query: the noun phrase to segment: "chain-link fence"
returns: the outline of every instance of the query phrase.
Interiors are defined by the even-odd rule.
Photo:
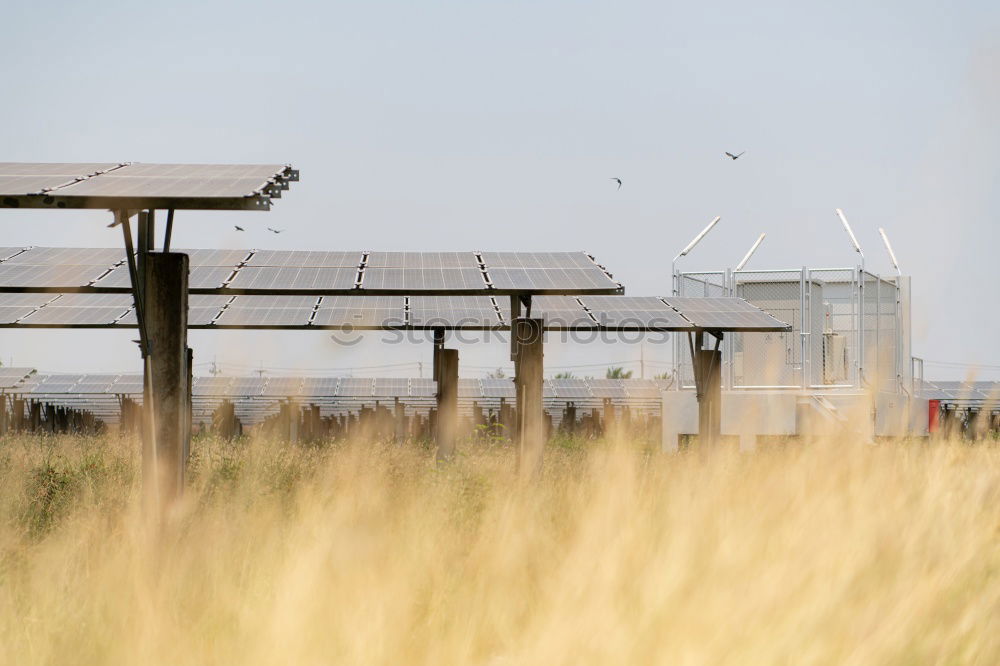
[[[792,326],[789,332],[727,334],[721,348],[727,363],[722,378],[726,388],[850,388],[864,385],[895,392],[909,373],[904,371],[905,336],[903,294],[897,283],[857,269],[801,269],[794,270],[680,273],[675,279],[679,296],[687,297],[735,296],[743,298]],[[694,384],[687,337],[676,335],[674,353],[679,387],[691,388]]]

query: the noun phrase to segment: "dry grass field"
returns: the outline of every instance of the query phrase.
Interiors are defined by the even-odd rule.
[[[1000,664],[1000,446],[952,442],[862,445],[844,441],[781,445],[749,455],[726,450],[665,455],[631,443],[560,442],[547,447],[544,478],[532,487],[517,483],[509,448],[465,445],[456,463],[438,470],[427,447],[364,443],[303,447],[250,439],[233,443],[197,440],[186,502],[161,533],[144,527],[139,501],[136,444],[114,438],[19,438],[0,439],[0,663],[5,664],[670,664]]]

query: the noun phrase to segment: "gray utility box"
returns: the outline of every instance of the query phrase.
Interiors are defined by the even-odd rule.
[[[823,365],[823,343],[822,336],[825,312],[823,305],[823,284],[816,280],[786,279],[766,279],[762,277],[737,284],[736,295],[793,326],[790,332],[759,334],[738,334],[733,336],[733,385],[737,387],[799,387],[812,384]]]

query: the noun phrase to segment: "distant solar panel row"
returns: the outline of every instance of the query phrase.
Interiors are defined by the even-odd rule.
[[[924,380],[921,391],[921,397],[940,400],[947,403],[983,403],[988,402],[1000,405],[1000,381],[932,381]]]
[[[298,181],[298,172],[287,165],[208,165],[186,164],[96,163],[24,163],[2,162],[0,166],[0,207],[21,208],[201,209],[267,210],[273,198],[279,198],[290,182]]]
[[[508,328],[511,320],[508,298],[481,297],[250,296],[191,295],[188,325],[192,328],[248,328],[271,329],[289,328],[376,329],[403,329],[496,330]],[[544,296],[533,299],[531,316],[543,319],[547,330],[674,331],[717,329],[732,331],[770,331],[787,329],[786,325],[738,297],[713,299],[606,296]],[[131,296],[114,294],[0,294],[0,327],[64,326],[69,327],[135,327]]]
[[[194,292],[210,290],[233,294],[281,294],[292,292],[318,295],[359,294],[440,295],[444,293],[470,295],[528,293],[579,294],[620,294],[623,288],[588,255],[582,252],[542,253],[416,252],[336,252],[253,250],[200,250],[178,250],[189,254],[191,267],[189,286]],[[124,252],[120,249],[35,247],[24,249],[9,248],[0,254],[10,258],[0,259],[0,290],[98,291],[107,290],[123,292],[131,285]]]
[[[194,377],[193,392],[194,397],[229,399],[258,397],[303,399],[320,398],[434,398],[436,386],[434,380],[422,378],[290,377]],[[61,395],[76,396],[142,394],[142,375],[47,375],[23,375],[9,393],[30,395],[34,397]],[[551,379],[544,382],[544,397],[551,399],[659,399],[661,391],[669,387],[669,380],[617,379]],[[487,379],[464,378],[459,380],[459,396],[464,399],[488,399],[513,398],[515,394],[513,379]]]

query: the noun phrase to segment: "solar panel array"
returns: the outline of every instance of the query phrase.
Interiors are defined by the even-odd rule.
[[[1000,403],[1000,381],[942,381],[938,380],[932,381],[924,380],[920,395],[924,398],[941,400],[943,402],[952,404],[967,403],[991,403],[996,404]]]
[[[511,317],[508,298],[481,296],[236,296],[192,294],[189,303],[189,327],[196,329],[317,329],[362,330],[407,329],[489,330],[510,328]],[[535,296],[530,315],[544,320],[547,330],[662,331],[691,331],[701,329],[719,329],[729,331],[786,331],[787,325],[739,298],[698,299],[610,296]],[[131,295],[120,294],[0,294],[0,327],[135,327]]]
[[[430,409],[434,404],[437,385],[430,378],[295,377],[194,377],[192,389],[195,419],[206,420],[224,399],[236,404],[236,413],[247,426],[277,412],[280,402],[290,398],[301,404],[320,404],[324,414],[354,412],[361,407],[392,403],[399,399],[409,411]],[[23,398],[86,410],[109,422],[117,421],[119,413],[119,396],[127,396],[140,402],[142,397],[142,375],[35,374],[25,377],[19,376],[17,385],[5,391]],[[600,409],[606,397],[615,404],[653,413],[659,409],[660,393],[671,385],[667,380],[550,379],[544,382],[544,399],[550,409],[559,409],[570,401],[582,409]],[[502,399],[512,402],[515,396],[513,380],[505,378],[461,378],[459,382],[459,401],[467,413],[475,402],[484,408],[496,408]]]
[[[582,252],[542,253],[494,253],[503,263],[497,267],[488,263],[481,252],[343,252],[255,250],[201,250],[177,250],[189,254],[191,269],[189,287],[193,293],[223,293],[233,295],[388,295],[463,295],[560,294],[619,294],[623,289],[593,258]],[[129,270],[122,249],[33,247],[21,249],[9,248],[9,258],[0,258],[0,290],[20,289],[126,293],[130,285]],[[551,261],[550,268],[506,268],[521,256],[521,263],[533,266],[542,260]]]
[[[31,375],[35,373],[35,369],[20,367],[0,367],[0,389],[7,389],[15,387],[21,384],[28,379]]]
[[[0,207],[21,208],[202,209],[267,210],[273,198],[279,198],[290,182],[298,181],[298,172],[287,165],[232,165],[109,163],[24,163],[0,162]]]

